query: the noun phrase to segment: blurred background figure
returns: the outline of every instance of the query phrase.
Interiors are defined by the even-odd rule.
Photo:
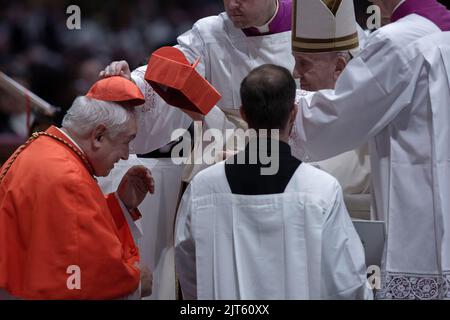
[[[193,0],[188,2],[177,0],[162,1],[138,0],[126,2],[114,0],[103,3],[101,7],[91,1],[26,0],[18,2],[0,0],[0,70],[11,76],[18,73],[26,73],[25,79],[30,89],[49,103],[60,106],[68,106],[76,95],[83,94],[97,79],[98,73],[106,62],[119,58],[124,58],[136,67],[147,62],[150,53],[161,46],[175,43],[177,35],[189,29],[194,22],[201,17],[219,13],[222,8],[222,0]],[[69,5],[78,5],[81,10],[81,30],[69,30],[65,24],[70,15],[65,12]]]

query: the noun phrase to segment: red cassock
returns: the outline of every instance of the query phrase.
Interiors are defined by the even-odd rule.
[[[49,136],[40,136],[26,146],[19,155],[0,183],[0,286],[15,297],[27,299],[111,299],[124,297],[136,290],[140,279],[140,273],[138,268],[139,254],[124,216],[114,195],[104,196],[92,175],[88,166],[77,153],[65,144]],[[79,289],[69,285],[75,274],[71,266],[79,267]],[[65,135],[56,128],[52,127],[45,132],[69,142]],[[2,168],[0,174],[5,171],[9,159]]]

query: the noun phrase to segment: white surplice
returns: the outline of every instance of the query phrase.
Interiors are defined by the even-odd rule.
[[[341,189],[336,180],[328,174],[305,163],[299,166],[283,194],[249,196],[232,194],[225,173],[225,163],[221,162],[199,173],[190,184],[182,200],[178,215],[176,237],[176,266],[183,294],[186,299],[371,299],[372,293],[366,285],[366,270],[363,247],[344,206]]]
[[[319,160],[353,149],[368,141],[371,160],[375,213],[377,219],[387,221],[387,239],[382,266],[382,288],[378,293],[378,298],[413,299],[450,298],[450,238],[450,130],[450,92],[450,33],[442,33],[438,27],[430,21],[415,14],[411,14],[374,32],[369,36],[365,50],[347,66],[337,82],[335,91],[327,90],[313,94],[299,93],[298,100],[300,107],[296,126],[291,141],[292,152],[304,159]]]

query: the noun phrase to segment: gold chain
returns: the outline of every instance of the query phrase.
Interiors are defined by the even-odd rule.
[[[19,147],[8,162],[0,176],[0,182],[1,182],[21,152],[32,142],[41,136],[46,136],[54,139],[62,143],[68,147],[78,155],[78,156],[84,163],[88,169],[91,175],[93,175],[94,171],[92,166],[89,162],[85,155],[77,148],[70,143],[61,138],[46,132],[33,133],[33,134],[23,145]]]

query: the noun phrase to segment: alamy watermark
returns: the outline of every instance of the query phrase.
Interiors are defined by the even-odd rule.
[[[370,5],[372,6],[368,6],[366,13],[370,15],[366,22],[366,26],[368,30],[372,30],[379,29],[381,26],[382,19],[381,18],[381,10],[379,6],[377,5]]]
[[[66,23],[66,25],[67,29],[72,30],[80,30],[81,28],[81,10],[79,6],[77,5],[69,5],[66,10],[66,14],[67,14],[71,15],[67,18]]]
[[[66,285],[69,290],[81,290],[81,268],[77,265],[71,265],[67,267],[66,273],[69,274],[68,279],[67,277]]]
[[[81,30],[81,8],[77,5],[69,5],[66,9],[66,14],[69,15],[66,21],[66,25],[67,29],[72,30]],[[366,22],[366,26],[368,30],[380,29],[381,25],[381,8],[377,5],[371,5],[367,7],[366,13],[370,15]]]
[[[375,265],[372,265],[367,268],[367,278],[366,285],[369,289],[374,290],[374,289],[379,290],[381,289],[381,270],[379,266]]]

